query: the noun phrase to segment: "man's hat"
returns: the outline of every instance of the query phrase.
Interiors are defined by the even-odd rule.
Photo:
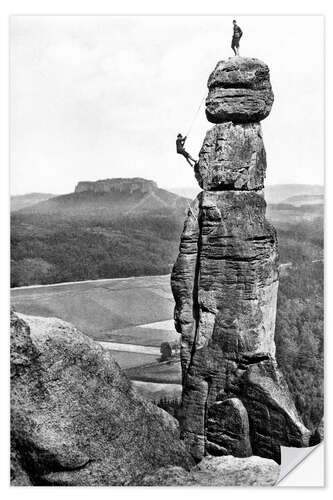
[[[182,137],[182,134],[179,133],[177,136],[178,137]]]

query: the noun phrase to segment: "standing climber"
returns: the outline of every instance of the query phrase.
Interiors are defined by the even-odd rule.
[[[184,137],[179,133],[177,136],[176,143],[176,147],[177,153],[183,155],[189,164],[193,167],[196,162],[185,149],[184,146],[185,142],[187,138],[186,136]],[[190,162],[193,161],[193,164]]]
[[[243,33],[240,27],[237,25],[236,20],[233,20],[233,35],[232,40],[231,47],[235,54],[235,56],[239,55],[239,43]]]

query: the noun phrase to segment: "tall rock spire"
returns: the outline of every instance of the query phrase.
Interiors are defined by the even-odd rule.
[[[207,132],[195,169],[196,179],[203,190],[193,202],[186,218],[181,239],[179,255],[173,269],[171,281],[175,303],[175,326],[181,337],[181,358],[183,383],[181,432],[193,456],[199,460],[206,454],[243,456],[258,455],[280,461],[280,445],[299,447],[308,445],[310,433],[301,422],[285,381],[276,363],[274,336],[278,285],[278,255],[276,230],[265,218],[266,205],[263,194],[266,165],[266,157],[260,122],[270,113],[273,101],[268,65],[256,59],[235,57],[218,63],[208,81],[209,93],[206,102],[206,116],[215,126]]]

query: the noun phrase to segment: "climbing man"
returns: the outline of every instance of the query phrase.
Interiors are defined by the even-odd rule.
[[[231,47],[235,54],[235,56],[239,55],[239,43],[243,33],[240,27],[237,25],[236,20],[233,20],[233,35],[232,40]]]
[[[182,137],[182,134],[179,133],[177,136],[176,143],[176,147],[177,153],[183,155],[189,164],[193,167],[196,162],[185,149],[184,146],[187,137]],[[193,164],[190,162],[193,161]]]

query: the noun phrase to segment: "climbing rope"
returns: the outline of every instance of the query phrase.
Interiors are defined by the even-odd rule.
[[[198,220],[192,209],[192,208],[189,202],[187,200],[189,210],[196,221],[198,222]]]
[[[196,112],[190,125],[187,134],[186,132],[186,137],[188,137],[192,129],[197,117],[203,103],[205,99],[206,95],[206,93],[205,93]]]

